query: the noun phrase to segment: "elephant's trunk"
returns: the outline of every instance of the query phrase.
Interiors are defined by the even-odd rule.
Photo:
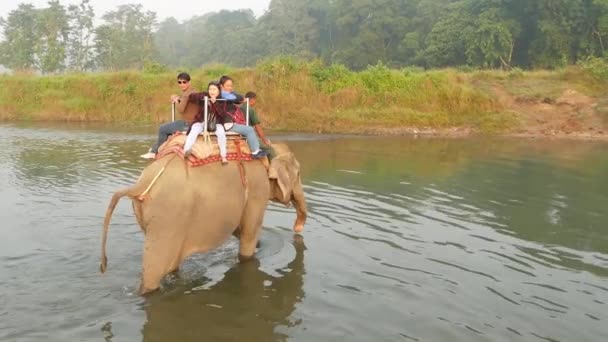
[[[106,244],[110,221],[114,210],[119,200],[130,192],[132,188],[127,188],[116,192],[113,194],[112,198],[106,212],[104,220],[104,225],[102,237],[102,241],[101,260],[100,269],[101,273],[105,273],[107,269]]]
[[[291,202],[294,206],[296,210],[297,216],[296,220],[293,227],[294,232],[299,233],[303,231],[307,216],[307,207],[305,198],[300,179],[298,179],[291,198]]]

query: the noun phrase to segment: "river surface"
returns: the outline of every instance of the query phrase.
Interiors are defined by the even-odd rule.
[[[237,242],[232,239],[217,250],[187,259],[178,274],[165,278],[162,290],[147,298],[137,296],[143,240],[128,200],[120,201],[111,224],[108,245],[109,269],[103,276],[98,272],[103,215],[113,192],[135,181],[146,162],[138,158],[154,140],[154,128],[88,125],[0,124],[0,341],[468,341],[608,341],[608,143],[561,140],[377,138],[273,134],[271,139],[288,141],[300,161],[310,217],[301,236],[292,233],[295,210],[274,204],[269,205],[257,261],[237,264]]]

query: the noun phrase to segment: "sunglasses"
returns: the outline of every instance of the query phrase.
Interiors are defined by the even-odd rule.
[[[176,83],[181,84],[186,84],[190,81],[180,80]]]

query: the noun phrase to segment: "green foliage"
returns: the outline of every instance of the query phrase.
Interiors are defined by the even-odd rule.
[[[51,0],[43,9],[22,3],[5,18],[0,18],[0,63],[14,70],[34,69],[43,73],[56,73],[64,70],[73,71],[143,69],[147,72],[165,72],[163,68],[151,68],[151,61],[170,67],[198,68],[202,65],[224,64],[236,67],[253,66],[263,61],[261,68],[268,75],[291,71],[283,56],[292,56],[293,60],[321,60],[328,65],[342,65],[352,70],[360,71],[378,63],[394,69],[413,66],[429,68],[457,67],[504,69],[559,68],[582,61],[589,57],[606,57],[608,53],[608,0],[306,0],[271,0],[267,11],[257,19],[251,10],[221,11],[195,16],[182,22],[169,17],[157,25],[155,13],[145,10],[142,5],[121,5],[101,16],[102,22],[95,27],[93,20],[95,16],[89,0],[81,0],[80,4],[65,6],[58,0]],[[279,69],[273,68],[273,58],[277,58]],[[329,75],[317,74],[319,80]]]
[[[390,69],[379,61],[376,65],[370,66],[366,69],[358,73],[358,77],[360,78],[362,82],[364,87],[371,93],[378,93],[388,91],[395,87],[396,79],[395,75],[399,73],[395,73]]]
[[[315,63],[311,65],[310,74],[316,82],[321,90],[331,93],[335,92],[338,90],[357,85],[357,79],[355,74],[345,66],[341,64],[333,64],[325,68],[322,63]]]
[[[307,65],[303,62],[298,60],[292,56],[280,55],[280,56],[262,61],[255,67],[260,73],[266,77],[271,78],[276,78],[278,79],[283,78],[300,70]]]
[[[17,9],[10,12],[8,18],[0,20],[0,27],[2,28],[4,39],[0,44],[0,63],[12,69],[18,70],[33,69],[37,67],[36,62],[36,47],[41,34],[37,29],[37,20],[38,22],[37,10],[30,4],[20,4]]]
[[[164,64],[175,66],[199,67],[204,64],[223,63],[238,66],[253,65],[262,54],[261,35],[260,29],[255,27],[256,20],[251,10],[223,11],[194,17],[181,24],[173,18],[169,18],[160,23],[158,30],[154,33],[154,43],[159,61]]]
[[[423,53],[425,62],[429,67],[450,66],[461,65],[466,64],[466,41],[471,39],[474,33],[474,19],[466,12],[463,3],[457,3],[450,6],[446,12],[433,27],[426,39],[426,48]]]
[[[88,97],[75,96],[73,97],[65,98],[62,100],[64,105],[68,112],[77,113],[81,113],[85,115],[94,110],[98,102]]]
[[[137,89],[137,85],[132,83],[129,83],[124,85],[121,91],[124,94],[130,96],[134,95]]]
[[[371,1],[367,0],[338,0],[333,3],[336,39],[334,59],[355,69],[361,70],[380,61],[388,65],[402,65],[411,59],[414,48],[420,44],[420,35],[408,35],[408,33],[416,32],[412,15],[416,12],[415,5],[417,1],[385,0]]]
[[[203,72],[207,79],[210,79],[219,80],[220,77],[224,75],[231,75],[234,70],[234,68],[232,68],[224,64],[216,64],[212,65],[208,65],[203,68]]]
[[[79,5],[71,5],[68,7],[69,19],[69,29],[67,49],[68,65],[69,69],[75,71],[83,71],[92,69],[94,66],[94,61],[92,39],[94,29],[93,20],[95,15],[93,9],[88,0],[82,0]]]
[[[151,59],[154,49],[152,34],[152,30],[156,20],[156,14],[153,12],[144,12],[143,5],[121,5],[114,11],[107,13],[101,18],[106,22],[95,29],[95,46],[98,57],[97,60],[98,65],[106,69],[114,70],[136,68],[141,68],[146,60]]]
[[[578,63],[582,68],[598,79],[608,81],[608,58],[602,58],[590,57]]]
[[[401,72],[406,75],[421,73],[425,71],[425,69],[421,67],[415,66],[409,66],[407,67],[401,68]]]
[[[169,70],[167,66],[160,63],[154,61],[146,60],[143,65],[143,72],[149,74],[160,74],[165,73]]]
[[[512,79],[518,78],[522,78],[524,75],[524,71],[520,68],[516,67],[512,69],[511,69],[508,74],[508,77]]]
[[[44,73],[51,73],[63,70],[65,66],[66,54],[66,46],[68,38],[69,29],[68,16],[65,8],[56,0],[48,2],[49,7],[38,11],[37,29],[40,34],[36,47],[36,51],[39,62],[38,68]]]
[[[261,36],[257,39],[258,43],[265,47],[265,52],[270,55],[290,55],[298,57],[310,58],[314,56],[315,46],[320,39],[322,21],[315,14],[314,9],[323,5],[318,3],[324,3],[328,4],[328,1],[310,0],[312,1],[290,0],[271,0],[269,6],[269,11],[260,19],[259,23]]]

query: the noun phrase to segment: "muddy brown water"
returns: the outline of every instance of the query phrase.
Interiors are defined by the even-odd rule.
[[[233,239],[217,250],[189,258],[176,276],[165,278],[162,290],[148,298],[137,297],[143,238],[127,200],[120,203],[114,215],[108,241],[109,268],[105,276],[98,273],[101,230],[104,212],[113,191],[134,182],[146,162],[137,158],[153,140],[154,128],[88,125],[0,124],[0,341],[484,341],[608,341],[608,144],[597,142],[489,139],[376,138],[274,134],[271,139],[288,141],[300,161],[310,217],[301,237],[291,232],[295,211],[271,203],[265,218],[262,245],[256,261],[244,264],[236,263],[237,245]]]

